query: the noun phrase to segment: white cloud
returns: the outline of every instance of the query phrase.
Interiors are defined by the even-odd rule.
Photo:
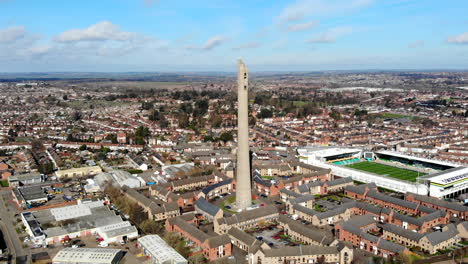
[[[446,41],[449,43],[458,44],[468,44],[468,32],[467,32],[460,34],[460,35],[448,37]]]
[[[133,39],[138,35],[135,33],[123,31],[117,26],[108,21],[103,21],[84,29],[72,29],[64,32],[54,38],[55,41],[64,43],[68,42],[91,41],[104,41],[108,40],[121,41],[128,41]]]
[[[233,50],[236,50],[251,49],[260,47],[260,43],[256,42],[248,42],[250,43],[245,43],[240,45],[233,48]]]
[[[319,23],[319,21],[310,21],[310,22],[295,24],[289,25],[287,29],[288,31],[292,31],[294,32],[307,30],[312,28],[318,25]]]
[[[34,46],[27,49],[27,53],[30,55],[35,56],[41,56],[46,54],[54,48],[50,45],[43,45],[41,46]]]
[[[221,45],[227,42],[229,39],[223,36],[219,35],[217,36],[215,36],[206,41],[202,48],[204,50],[211,50],[216,47]]]
[[[297,0],[292,4],[283,9],[278,18],[280,23],[286,23],[300,20],[310,16],[326,16],[340,14],[347,12],[356,10],[362,8],[371,4],[374,0]]]
[[[416,40],[418,41],[413,42],[408,45],[409,48],[416,48],[423,47],[425,45],[425,41],[421,40]]]
[[[345,26],[341,27],[336,27],[329,30],[323,33],[318,36],[307,41],[309,43],[335,43],[337,39],[337,38],[351,34],[353,32],[353,28],[348,26]]]
[[[25,37],[26,33],[27,33],[25,27],[21,26],[14,26],[1,30],[0,31],[0,43],[10,43]]]

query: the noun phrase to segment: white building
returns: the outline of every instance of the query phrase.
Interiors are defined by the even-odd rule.
[[[40,245],[58,243],[64,240],[87,236],[100,236],[108,243],[117,243],[138,237],[138,232],[135,226],[133,226],[127,221],[123,221],[121,216],[117,215],[100,201],[94,202],[86,202],[75,205],[30,212],[25,212],[21,214],[22,220],[31,239],[35,244]]]
[[[156,264],[188,264],[187,260],[182,256],[174,249],[167,244],[162,238],[157,235],[148,235],[138,239],[138,244],[143,250],[145,255],[149,256],[151,260],[147,263]]]
[[[54,264],[118,264],[123,256],[123,252],[119,249],[101,248],[64,248],[57,253],[52,262]]]
[[[141,187],[142,184],[140,180],[136,177],[125,171],[119,170],[115,170],[110,173],[101,173],[95,176],[94,178],[94,182],[100,186],[103,187],[105,186],[106,182],[108,182],[120,187],[122,187],[125,185],[129,187],[130,188],[136,188]]]

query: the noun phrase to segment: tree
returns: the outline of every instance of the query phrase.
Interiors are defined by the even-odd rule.
[[[180,128],[187,128],[189,125],[189,116],[185,113],[181,112],[183,113],[179,113],[178,120],[178,124]]]
[[[135,134],[138,137],[145,137],[149,136],[149,129],[146,127],[142,125],[143,126],[139,126],[136,131]]]
[[[255,97],[254,102],[254,104],[262,105],[264,102],[264,96],[259,94],[258,93]]]
[[[207,261],[205,257],[204,257],[202,253],[197,254],[193,255],[188,258],[188,262],[192,264],[203,264],[207,263]]]
[[[115,200],[120,197],[121,197],[121,192],[118,188],[114,187],[111,183],[108,182],[105,187],[104,192],[112,199],[110,200]]]
[[[249,126],[255,126],[256,124],[256,118],[252,116],[252,117],[249,118]]]
[[[188,258],[190,253],[190,248],[186,246],[185,241],[183,240],[179,240],[175,248],[176,251],[185,258]]]
[[[67,137],[67,139],[66,140],[70,142],[76,141],[75,140],[75,139],[73,135],[72,134],[68,134]]]
[[[117,139],[117,135],[115,134],[108,134],[106,137],[107,140],[112,140],[110,141],[114,144],[117,144],[118,143]]]
[[[214,141],[213,137],[211,135],[208,135],[204,136],[204,137],[203,141],[206,142],[210,142]]]
[[[154,107],[153,103],[149,102],[142,102],[141,108],[144,110],[149,110],[153,108]]]
[[[161,222],[155,222],[154,220],[146,219],[140,225],[140,227],[143,231],[144,232],[148,234],[158,234],[162,232],[163,228]]]
[[[149,117],[148,115],[149,120],[154,121],[159,121],[161,118],[160,112],[156,110],[152,110],[149,115]]]
[[[221,126],[222,122],[223,121],[221,116],[219,115],[214,115],[211,120],[212,126],[215,128],[219,128]]]
[[[51,174],[53,171],[54,167],[53,163],[49,161],[50,162],[41,162],[39,166],[39,172],[43,174]]]
[[[341,118],[341,114],[339,112],[333,111],[329,113],[329,116],[334,119],[336,120],[340,120]]]
[[[209,105],[208,101],[203,99],[204,100],[200,100],[196,101],[195,106],[194,113],[193,111],[194,116],[199,117],[204,116],[206,113],[209,107]]]
[[[8,134],[9,136],[15,138],[13,137],[17,137],[17,132],[14,130],[10,128],[8,132]]]
[[[144,139],[150,135],[149,129],[148,128],[144,126],[139,126],[141,127],[138,127],[135,133],[136,140],[136,144],[141,145],[145,145],[146,143]]]
[[[180,237],[177,233],[173,232],[168,232],[164,235],[164,239],[168,245],[174,248],[176,247],[180,239]]]
[[[412,264],[413,262],[413,260],[409,254],[407,253],[401,252],[403,253],[398,254],[396,257],[396,261],[400,263],[408,264]]]
[[[263,108],[257,116],[259,118],[269,118],[273,117],[273,112],[270,110],[266,108]]]
[[[63,95],[62,99],[65,101],[69,100],[68,99],[68,95],[64,94],[66,95]]]
[[[138,225],[142,223],[143,221],[148,219],[148,215],[142,207],[137,204],[134,204],[131,208],[129,213],[130,219]]]
[[[233,136],[231,131],[227,131],[229,132],[224,132],[220,135],[219,139],[221,140],[225,143],[229,141],[233,141]]]
[[[79,150],[82,151],[86,150],[87,148],[88,147],[84,144],[80,146]]]

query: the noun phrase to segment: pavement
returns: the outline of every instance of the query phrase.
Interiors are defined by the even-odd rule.
[[[27,248],[23,248],[23,244],[18,235],[15,229],[15,226],[11,223],[16,223],[16,220],[13,215],[12,210],[17,210],[10,206],[11,199],[10,190],[0,190],[0,196],[5,199],[0,201],[0,227],[2,228],[5,238],[7,244],[13,259],[23,259],[26,255],[27,259],[26,262],[20,261],[15,262],[18,263],[29,263],[30,256],[30,252]],[[5,204],[6,202],[9,210],[7,210]]]

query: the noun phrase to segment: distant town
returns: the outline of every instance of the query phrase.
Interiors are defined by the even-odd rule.
[[[433,263],[452,259],[466,264],[468,249],[468,72],[438,71],[338,71],[275,73],[249,72],[240,62],[239,73],[100,73],[0,74],[0,263],[103,263],[116,264],[151,263],[196,264],[211,263],[288,264],[311,263]]]

